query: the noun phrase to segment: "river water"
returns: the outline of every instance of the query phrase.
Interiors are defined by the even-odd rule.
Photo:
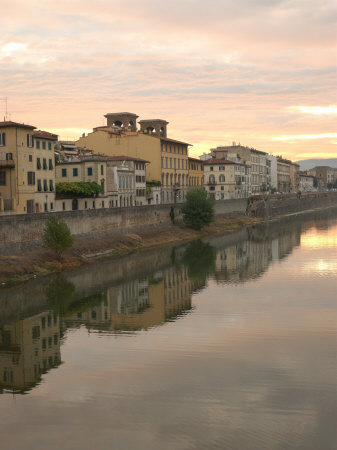
[[[219,236],[178,247],[146,252],[115,260],[102,260],[88,267],[0,291],[0,415],[1,449],[235,449],[239,450],[288,449],[320,450],[337,449],[337,214],[331,212],[295,218],[238,232],[230,236]]]

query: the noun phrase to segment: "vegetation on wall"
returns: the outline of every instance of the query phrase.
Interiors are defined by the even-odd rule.
[[[150,195],[152,190],[152,187],[159,187],[161,186],[161,182],[157,180],[148,180],[150,181],[146,181],[146,191],[147,195]]]
[[[63,182],[59,183],[56,183],[56,195],[60,196],[77,197],[91,197],[100,194],[102,190],[101,186],[95,182]]]

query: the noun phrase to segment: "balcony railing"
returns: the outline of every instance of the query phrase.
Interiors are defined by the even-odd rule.
[[[0,168],[15,168],[15,161],[13,160],[2,159],[0,156]]]

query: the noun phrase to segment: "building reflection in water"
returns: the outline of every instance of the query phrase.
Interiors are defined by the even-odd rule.
[[[278,233],[276,238],[273,233],[265,235],[266,231],[264,227],[258,227],[249,231],[249,240],[241,241],[231,246],[218,250],[216,254],[216,260],[215,279],[220,283],[241,283],[251,279],[254,279],[262,276],[272,262],[281,260],[291,253],[294,248],[300,245],[301,234],[299,229],[296,228],[283,233]]]
[[[85,325],[90,331],[123,332],[129,332],[148,329],[173,320],[191,310],[191,296],[195,283],[188,278],[187,269],[183,266],[174,266],[168,269],[158,271],[146,278],[131,280],[115,286],[108,287],[103,295],[104,299],[101,303],[90,308],[85,311],[80,311],[64,318],[65,326],[70,327]]]
[[[241,283],[261,276],[267,269],[269,265],[286,257],[300,243],[303,226],[295,222],[284,228],[272,225],[241,231],[235,241],[235,235],[219,237],[212,240],[211,244],[199,241],[193,242],[185,247],[170,250],[171,254],[161,253],[162,264],[153,256],[152,266],[144,270],[144,262],[141,258],[128,279],[114,276],[114,270],[109,266],[104,277],[96,281],[95,268],[90,268],[77,275],[62,275],[47,281],[44,286],[42,281],[33,284],[30,291],[29,285],[25,287],[25,299],[19,288],[0,296],[0,306],[2,314],[2,320],[0,324],[0,392],[24,393],[42,381],[42,375],[61,364],[60,346],[67,329],[85,326],[91,332],[103,332],[113,334],[126,332],[131,333],[159,326],[167,322],[176,320],[192,310],[192,294],[206,285],[208,279],[212,277],[219,283]],[[15,310],[14,305],[20,305],[19,316]]]
[[[13,392],[23,393],[32,388],[41,381],[41,375],[51,369],[56,367],[61,363],[60,346],[60,328],[59,317],[51,311],[47,311],[0,327],[0,390],[9,390]]]

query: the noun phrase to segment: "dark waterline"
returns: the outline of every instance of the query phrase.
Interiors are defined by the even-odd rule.
[[[337,449],[337,395],[337,214],[332,211],[260,226],[228,236],[220,236],[178,247],[152,251],[115,260],[103,260],[93,266],[36,281],[0,292],[0,394],[0,415],[1,447],[8,449],[249,449]]]

